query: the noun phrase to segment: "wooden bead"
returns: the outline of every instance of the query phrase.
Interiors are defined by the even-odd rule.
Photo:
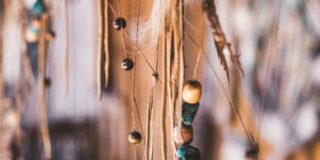
[[[120,17],[118,17],[118,18],[114,20],[113,25],[114,28],[118,30],[124,29],[126,26],[126,20],[124,18]]]
[[[123,59],[121,65],[123,69],[127,71],[131,70],[134,66],[134,62],[130,59],[129,58],[125,58],[124,61]]]
[[[193,138],[193,130],[192,126],[188,125],[182,125],[181,127],[177,126],[174,129],[174,139],[176,143],[180,145],[181,144],[188,144],[192,142]]]
[[[141,142],[142,138],[141,134],[139,132],[135,131],[134,131],[130,133],[128,137],[128,141],[132,144],[139,144]]]
[[[245,153],[245,157],[248,159],[256,159],[258,158],[259,150],[259,145],[255,143],[253,144],[249,144],[249,146],[246,150]]]
[[[55,33],[52,31],[48,31],[45,36],[46,40],[51,41],[55,38]]]
[[[182,107],[182,123],[186,125],[191,125],[197,113],[199,107],[199,103],[194,104],[190,104],[186,102],[183,102]]]
[[[178,149],[177,148],[176,155],[179,159],[180,160],[200,160],[201,158],[199,149],[188,144],[183,144],[185,145],[181,145]]]
[[[199,103],[201,96],[202,89],[201,85],[198,81],[194,80],[189,80],[184,83],[182,97],[184,101],[190,104],[194,104]]]
[[[47,76],[44,80],[44,82],[46,87],[50,87],[51,85],[51,79],[48,77]]]

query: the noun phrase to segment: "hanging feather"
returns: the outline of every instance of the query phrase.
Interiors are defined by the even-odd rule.
[[[142,25],[141,33],[137,33],[140,34],[143,41],[147,41],[148,42],[148,46],[155,46],[157,43],[157,41],[162,33],[165,27],[165,19],[166,15],[170,8],[171,2],[171,0],[154,0],[153,3],[150,16],[143,26]]]
[[[214,3],[214,0],[204,0],[203,3],[203,9],[207,14],[208,19],[211,25],[212,32],[214,41],[219,59],[220,59],[220,62],[224,69],[225,70],[228,81],[230,84],[230,80],[229,67],[224,53],[226,49],[230,54],[230,58],[232,62],[236,67],[239,73],[243,76],[244,74],[239,59],[239,55],[234,54],[231,49],[231,44],[227,42],[225,35],[220,24],[219,18],[217,14],[216,7]]]

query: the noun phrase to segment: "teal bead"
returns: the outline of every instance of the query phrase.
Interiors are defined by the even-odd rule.
[[[194,104],[190,104],[185,102],[183,102],[182,107],[182,123],[186,125],[191,125],[197,113],[199,107],[199,103]]]
[[[178,149],[177,148],[176,155],[179,159],[180,160],[200,160],[201,158],[199,149],[188,144],[183,144],[185,145],[181,145]]]
[[[45,12],[45,6],[43,0],[37,0],[33,5],[31,10],[34,15],[39,16]]]

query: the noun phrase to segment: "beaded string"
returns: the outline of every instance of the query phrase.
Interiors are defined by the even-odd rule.
[[[226,89],[214,68],[210,60],[207,55],[207,53],[195,40],[189,33],[185,32],[185,33],[193,43],[194,45],[200,49],[204,56],[204,57],[209,65],[210,70],[211,70],[215,77],[218,81],[219,85],[223,91],[224,94],[228,101],[229,105],[235,113],[240,122],[241,126],[245,133],[248,139],[251,144],[254,144],[254,140],[252,136],[245,126],[244,123],[243,119],[238,109],[232,102],[230,97],[228,96],[227,91]]]
[[[140,0],[137,0],[136,5],[136,14],[137,18],[136,25],[136,46],[139,42],[139,28],[140,12]],[[134,87],[132,89],[132,94],[135,95],[136,93],[136,67],[134,67],[133,70],[133,75],[134,73],[133,79],[133,83]],[[135,113],[132,107],[131,111],[131,115],[132,115],[131,119],[133,119],[133,126],[135,129]],[[136,54],[134,54],[134,60],[133,60],[135,64],[136,66],[138,62],[137,60],[136,55]],[[137,147],[136,150],[134,153],[134,158],[137,159]],[[147,149],[148,147],[148,142],[146,143],[147,145]]]
[[[144,136],[141,120],[136,99],[136,97],[134,91],[135,90],[134,87],[133,80],[132,82],[131,72],[128,72],[129,84],[132,92],[132,96],[133,108],[135,109],[139,123],[139,127],[141,131],[142,135],[142,138],[144,138]],[[122,36],[121,38],[124,49],[124,57],[126,58],[128,57],[127,48],[125,40],[125,33],[122,27],[121,32]],[[117,15],[121,16],[121,4],[120,0],[118,0],[119,14]],[[135,117],[133,120],[133,125],[136,125],[135,124]],[[144,145],[146,145],[145,142],[146,141],[143,141]],[[132,108],[132,112],[134,112],[133,110]],[[134,127],[136,126],[134,126],[132,126]]]

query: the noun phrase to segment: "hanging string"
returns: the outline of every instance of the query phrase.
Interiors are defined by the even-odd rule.
[[[108,87],[109,79],[109,68],[110,64],[109,41],[109,19],[108,0],[105,0],[104,5],[104,52],[105,58],[104,63],[104,87],[106,88]]]
[[[46,92],[45,81],[46,61],[46,40],[45,36],[47,29],[48,16],[49,15],[45,14],[41,16],[41,22],[40,24],[41,26],[38,51],[39,62],[38,63],[38,83],[39,97],[39,101],[40,123],[40,131],[42,139],[44,150],[44,154],[46,159],[51,159],[51,144],[49,132],[47,115],[46,102]]]
[[[261,119],[263,118],[263,114],[265,106],[266,93],[269,88],[270,82],[269,83],[270,72],[270,68],[272,64],[272,56],[275,51],[276,45],[277,47],[278,35],[279,27],[281,8],[282,4],[281,2],[277,2],[280,3],[277,5],[278,7],[276,11],[278,13],[274,14],[274,20],[272,28],[272,33],[271,42],[268,48],[267,53],[267,63],[264,82],[265,86],[264,90],[262,92],[262,101],[261,101],[258,113],[258,120],[256,130],[254,136],[254,137],[258,143],[260,139],[260,136],[258,136],[258,133],[261,127]]]
[[[223,91],[224,94],[227,99],[229,105],[232,109],[236,115],[239,121],[241,126],[244,131],[246,136],[250,143],[250,144],[254,144],[255,141],[254,140],[252,136],[245,126],[243,119],[238,109],[232,102],[230,97],[228,96],[226,88],[224,86],[222,81],[219,77],[212,64],[207,55],[207,53],[195,40],[189,33],[185,32],[185,33],[190,39],[193,43],[193,44],[199,48],[203,54],[206,60],[209,65],[210,70],[211,70],[215,77],[218,81],[219,85]]]
[[[140,0],[137,0],[136,9],[136,14],[137,18],[136,25],[136,46],[139,42],[139,28],[140,12]],[[135,95],[136,93],[136,89],[135,91],[136,85],[136,67],[134,67],[133,70],[133,85],[132,94]],[[135,129],[135,113],[133,108],[132,107],[131,112],[132,118],[130,119],[133,119],[133,125],[132,125]],[[135,53],[134,56],[134,60],[133,60],[135,65],[137,66],[138,62],[136,57],[137,57]],[[134,153],[134,158],[137,159],[137,147],[136,150]],[[146,140],[147,141],[146,145],[147,143],[147,149],[148,147],[148,140]],[[148,139],[148,135],[147,134],[147,139]],[[147,131],[148,133],[148,128]]]
[[[101,99],[102,93],[102,73],[102,68],[101,70],[102,62],[102,51],[103,43],[102,45],[103,37],[104,33],[103,32],[104,28],[103,30],[104,21],[102,7],[102,0],[97,0],[97,4],[98,10],[97,8],[98,13],[97,13],[99,18],[98,21],[98,38],[97,55],[97,75],[97,95],[99,100]]]
[[[142,135],[143,140],[145,136],[144,135],[143,131],[142,124],[139,112],[137,103],[135,93],[132,92],[135,90],[134,87],[131,75],[131,72],[128,72],[129,82],[131,83],[129,83],[132,93],[132,100],[135,111],[136,112],[139,123],[139,127],[141,131]],[[121,38],[124,50],[124,57],[126,58],[128,57],[127,48],[125,40],[125,34],[124,29],[121,29],[122,38],[121,36]],[[117,15],[121,16],[121,4],[120,0],[118,0],[119,14]],[[143,141],[144,145],[146,145],[146,143],[147,142]],[[135,121],[135,118],[132,120]],[[110,7],[110,4],[109,5]]]
[[[68,11],[68,0],[64,0],[64,17],[63,15],[64,23],[64,91],[65,95],[68,95],[69,89],[69,25],[68,18],[69,20]]]
[[[200,48],[197,54],[197,57],[195,65],[193,72],[193,79],[196,79],[196,77],[198,74],[199,70],[199,66],[201,58],[201,50]],[[201,22],[200,37],[201,37],[199,45],[202,46],[203,46],[204,40],[203,41],[204,34],[204,30],[203,28],[204,24],[202,20]]]

